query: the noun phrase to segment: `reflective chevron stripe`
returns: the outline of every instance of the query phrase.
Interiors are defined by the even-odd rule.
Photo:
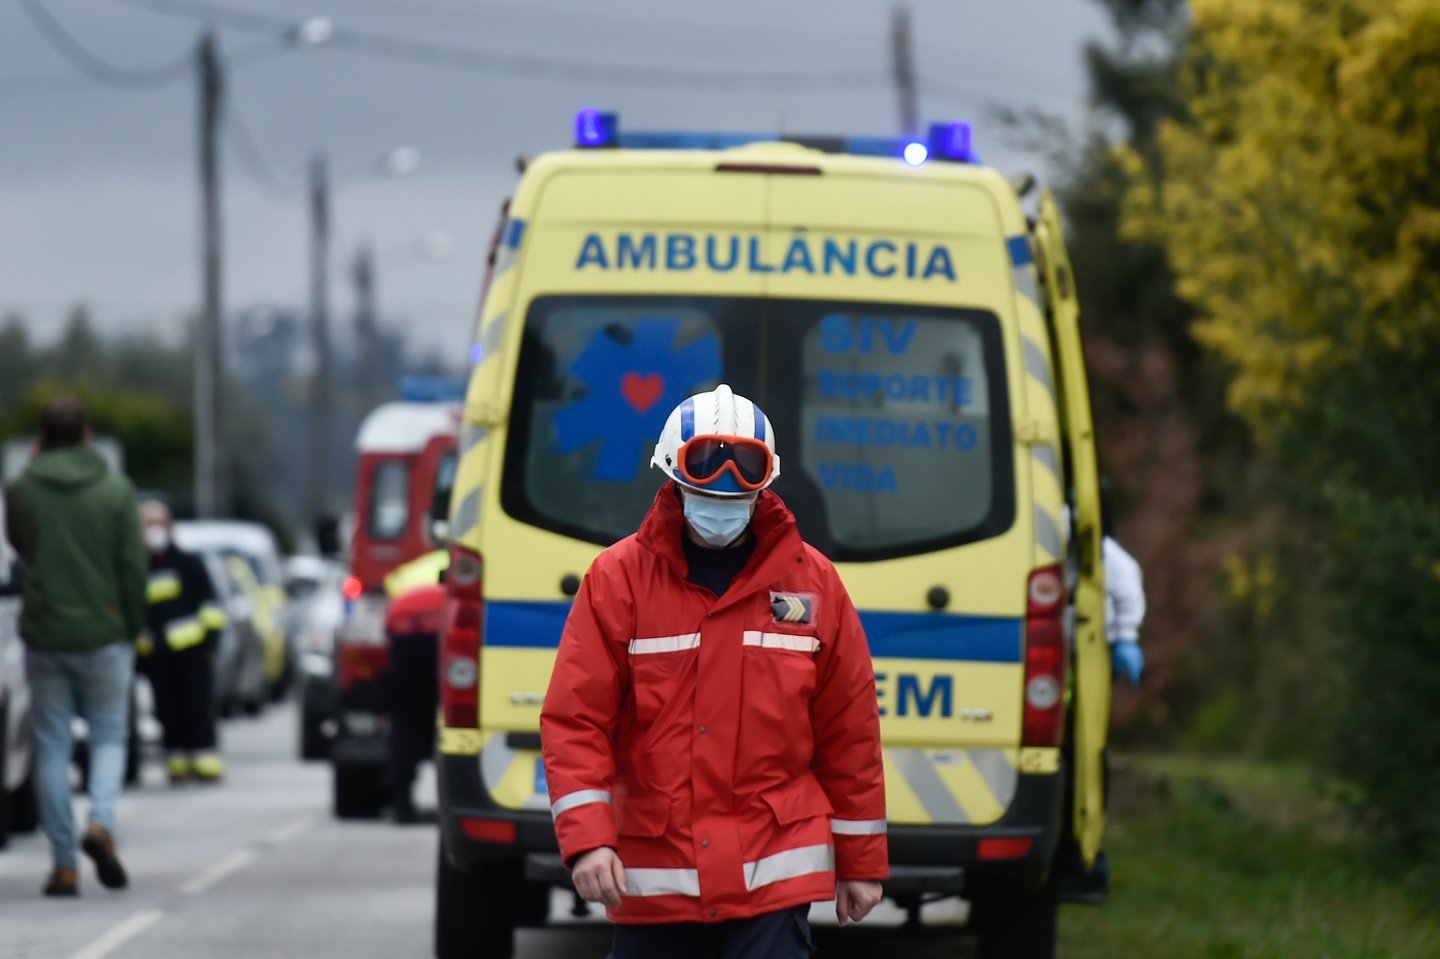
[[[790,650],[802,652],[813,653],[819,649],[819,641],[815,637],[748,630],[743,632],[743,646]]]
[[[904,825],[955,824],[985,825],[999,820],[1014,798],[1018,782],[1018,749],[944,750],[888,747],[883,750],[886,778],[886,797],[888,821]]]
[[[648,638],[636,638],[631,640],[629,646],[629,654],[634,655],[653,654],[675,652],[698,648],[700,641],[701,634],[697,632],[675,636]]]

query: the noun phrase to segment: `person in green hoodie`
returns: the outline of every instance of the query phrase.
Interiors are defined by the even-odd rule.
[[[129,881],[115,849],[115,807],[122,786],[135,642],[145,626],[147,570],[134,489],[126,478],[110,473],[103,459],[90,447],[89,416],[81,402],[67,398],[51,401],[42,414],[37,454],[25,472],[7,489],[6,533],[25,563],[20,630],[25,643],[37,752],[37,793],[42,827],[51,843],[54,868],[44,889],[46,896],[78,895],[76,842],[70,802],[71,720],[76,713],[85,719],[89,731],[91,811],[80,847],[95,863],[101,884],[120,889]]]

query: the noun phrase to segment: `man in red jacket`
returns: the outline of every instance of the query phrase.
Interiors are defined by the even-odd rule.
[[[888,870],[883,772],[873,666],[858,616],[831,562],[801,540],[792,514],[768,487],[780,473],[770,422],[757,406],[724,386],[682,401],[667,420],[652,462],[669,476],[637,533],[606,549],[589,568],[566,625],[541,718],[545,769],[560,848],[581,896],[606,905],[615,930],[613,959],[703,957],[784,959],[810,956],[809,903],[835,898],[838,921],[861,920],[879,900]]]

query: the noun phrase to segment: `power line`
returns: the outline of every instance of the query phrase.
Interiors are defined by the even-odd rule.
[[[137,69],[118,66],[107,61],[90,51],[66,28],[40,0],[21,0],[21,6],[37,30],[77,69],[91,80],[112,87],[135,90],[157,89],[189,77],[193,63],[188,53],[175,61],[150,68]]]
[[[889,82],[884,72],[873,69],[846,69],[812,72],[671,67],[612,64],[491,51],[470,47],[407,39],[348,28],[337,28],[324,46],[338,51],[404,63],[526,78],[650,88],[661,86],[718,92],[829,91],[883,88]],[[291,31],[294,21],[202,0],[110,0],[160,14],[198,20],[243,31],[273,36]]]
[[[249,178],[269,196],[290,202],[300,195],[301,187],[297,184],[290,183],[276,173],[274,169],[266,160],[251,134],[242,114],[232,86],[227,85],[224,92],[228,122],[222,124],[222,130],[230,135],[229,142],[237,159]]]

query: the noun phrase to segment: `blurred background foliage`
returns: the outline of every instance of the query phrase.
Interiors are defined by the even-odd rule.
[[[1428,0],[1101,0],[1117,23],[1116,42],[1088,50],[1096,119],[1083,136],[1056,130],[1044,118],[1015,117],[1019,128],[1044,143],[1059,169],[1082,305],[1103,463],[1115,487],[1114,533],[1143,563],[1151,608],[1143,635],[1152,664],[1142,690],[1116,692],[1120,742],[1297,760],[1354,784],[1349,800],[1371,831],[1417,862],[1440,852],[1440,712],[1440,227],[1440,5]]]

